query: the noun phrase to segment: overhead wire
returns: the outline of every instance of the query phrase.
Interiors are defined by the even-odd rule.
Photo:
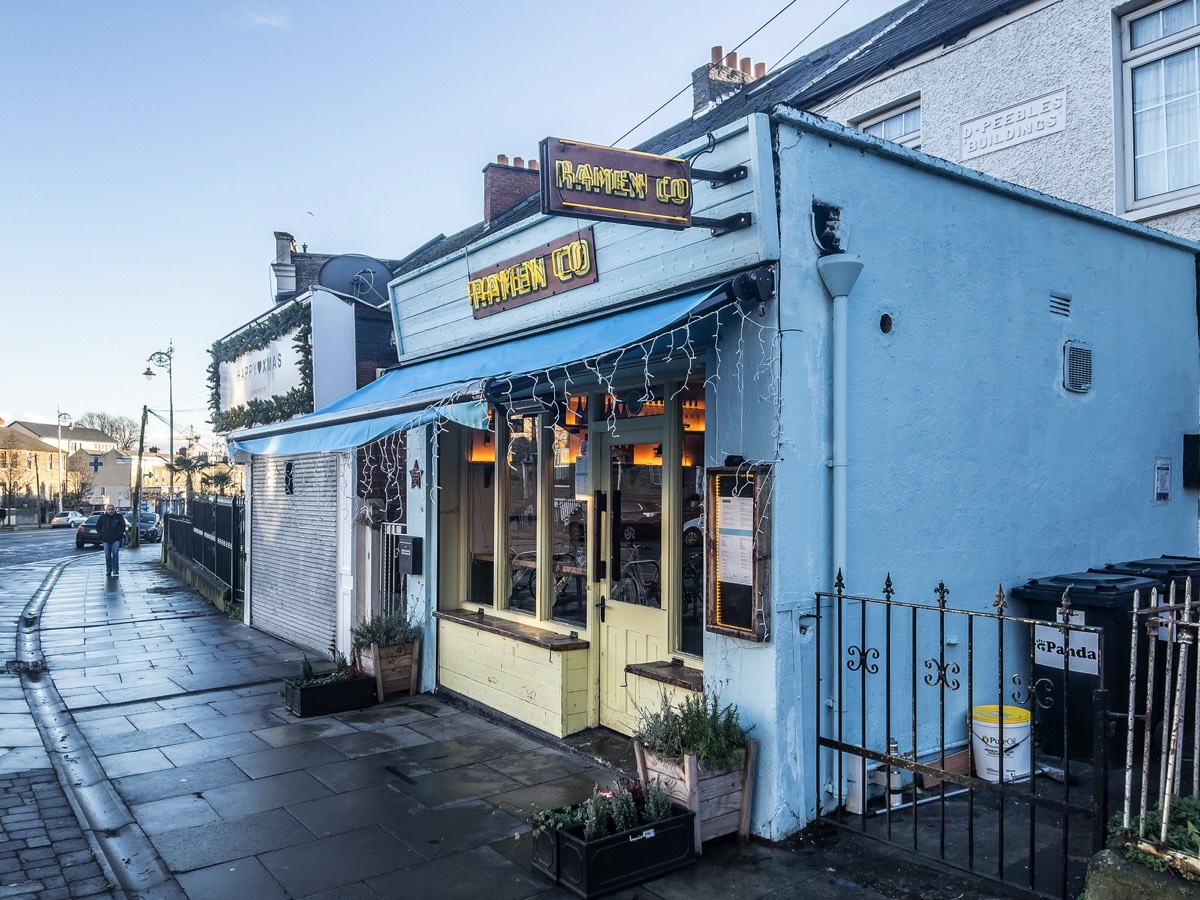
[[[845,7],[851,0],[841,0],[838,6],[827,15],[798,42],[769,68],[774,71],[792,54]],[[647,122],[656,116],[688,90],[692,86],[688,83],[654,110],[634,125],[609,145],[614,147]],[[798,1],[790,0],[783,7],[728,52],[735,53],[772,23]],[[708,63],[710,70],[720,63]]]

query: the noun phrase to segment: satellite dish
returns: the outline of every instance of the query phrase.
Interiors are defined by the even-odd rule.
[[[383,263],[375,258],[358,254],[346,254],[333,257],[323,264],[318,275],[319,285],[377,306],[388,301],[387,283],[393,278],[390,269]]]

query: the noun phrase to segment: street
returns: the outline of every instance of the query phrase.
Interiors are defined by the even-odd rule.
[[[45,526],[39,529],[20,529],[12,531],[0,530],[0,569],[37,562],[56,561],[65,558],[74,558],[88,553],[101,552],[96,548],[76,549],[74,545],[75,528],[52,528]]]

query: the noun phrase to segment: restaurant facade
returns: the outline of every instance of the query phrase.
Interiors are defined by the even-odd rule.
[[[396,557],[408,607],[423,623],[422,689],[445,691],[557,737],[599,727],[629,735],[641,710],[700,689],[736,705],[761,744],[752,826],[762,837],[782,838],[843,798],[843,787],[816,774],[818,713],[847,702],[817,663],[817,596],[842,579],[852,592],[879,593],[887,583],[922,601],[943,581],[962,608],[985,609],[997,591],[1043,573],[1076,571],[1104,558],[1196,553],[1197,491],[1183,485],[1183,434],[1197,432],[1196,246],[870,137],[804,113],[780,107],[734,123],[659,157],[547,137],[541,152],[541,212],[525,215],[400,274],[388,285],[400,364],[366,387],[308,416],[232,434],[231,447],[253,469],[337,458],[338,650],[348,648],[350,624],[376,605],[353,563],[371,525],[355,513],[354,454],[385,437],[403,434],[404,552]],[[945,653],[966,655],[968,641],[954,640]]]

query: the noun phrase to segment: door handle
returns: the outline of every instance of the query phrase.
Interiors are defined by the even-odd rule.
[[[605,623],[606,603],[606,597],[602,594],[598,603],[595,604],[597,609],[600,611],[600,619],[601,623]]]

